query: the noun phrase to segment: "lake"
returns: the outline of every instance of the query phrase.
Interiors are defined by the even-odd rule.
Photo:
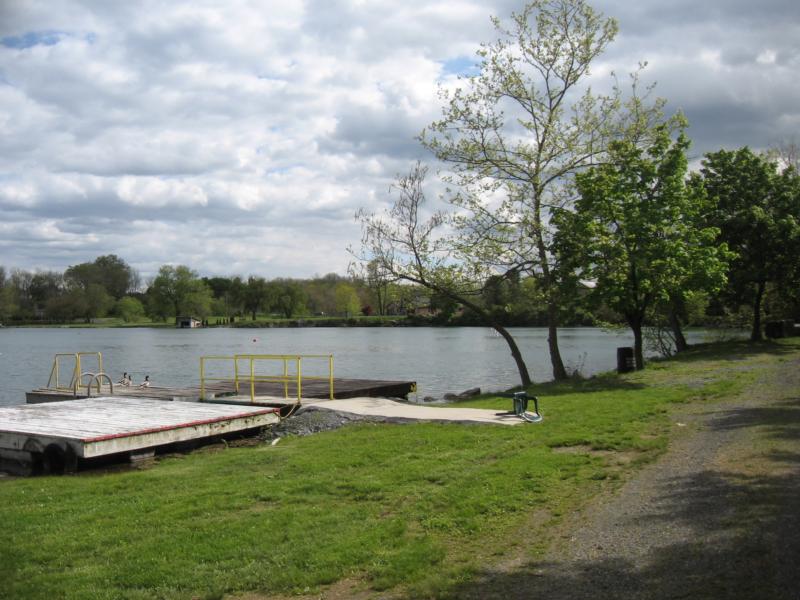
[[[515,365],[505,342],[494,330],[487,328],[282,328],[262,329],[214,328],[193,330],[137,328],[82,329],[78,328],[0,328],[0,406],[25,403],[25,391],[46,385],[55,353],[102,352],[106,372],[116,381],[124,371],[132,372],[136,383],[148,375],[155,385],[177,386],[199,384],[199,358],[203,355],[232,355],[236,353],[271,354],[335,354],[335,376],[374,379],[412,380],[418,382],[418,397],[430,396],[439,397],[448,392],[459,392],[472,387],[481,387],[485,392],[506,389],[519,383]],[[616,365],[616,346],[633,346],[632,335],[625,330],[611,331],[595,328],[565,328],[560,330],[561,351],[567,367],[588,375],[613,369]],[[546,328],[512,328],[534,381],[551,380]],[[694,331],[689,334],[690,343],[704,340],[704,331]]]

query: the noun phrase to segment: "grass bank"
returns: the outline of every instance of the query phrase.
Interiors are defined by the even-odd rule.
[[[356,589],[395,590],[412,597],[443,596],[467,582],[483,566],[519,557],[532,558],[543,550],[553,527],[601,491],[613,487],[665,449],[673,428],[671,416],[685,403],[733,397],[773,363],[800,354],[800,341],[758,345],[728,344],[697,349],[678,359],[656,363],[643,372],[531,388],[541,398],[545,421],[538,425],[507,427],[418,424],[409,425],[363,424],[311,436],[287,438],[277,445],[217,448],[166,458],[147,469],[73,476],[0,480],[0,598],[215,598],[252,592],[263,595],[314,592],[328,584],[347,579]],[[487,396],[459,404],[508,410],[509,399]]]

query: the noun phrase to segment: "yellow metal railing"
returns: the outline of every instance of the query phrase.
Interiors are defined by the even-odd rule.
[[[229,381],[233,380],[235,392],[240,395],[243,382],[248,385],[251,402],[256,398],[256,383],[262,382],[283,384],[284,398],[288,399],[290,383],[295,385],[297,402],[299,405],[302,394],[303,381],[320,380],[328,382],[330,400],[334,397],[333,355],[278,355],[256,354],[237,354],[232,356],[222,356],[216,355],[204,356],[200,357],[200,392],[201,398],[205,398],[206,382],[219,381]],[[303,361],[313,360],[324,359],[328,362],[328,375],[308,375],[303,373]],[[232,375],[222,376],[209,376],[206,364],[211,361],[223,361],[232,363]],[[266,363],[276,365],[281,369],[279,373],[265,374],[257,367]]]
[[[97,362],[97,373],[103,373],[103,365],[102,354],[99,352],[80,352],[76,353],[59,353],[55,355],[47,386],[48,388],[74,392],[82,384],[82,380],[84,373],[82,369],[82,357],[95,357]],[[73,360],[69,384],[62,385],[60,362],[66,358],[70,358]]]

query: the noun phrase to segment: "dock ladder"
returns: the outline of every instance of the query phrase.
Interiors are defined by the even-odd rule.
[[[48,381],[47,388],[65,392],[71,392],[77,397],[79,387],[86,385],[87,395],[91,397],[91,389],[94,384],[99,394],[101,390],[101,382],[104,378],[108,382],[111,394],[113,394],[113,382],[103,369],[103,360],[101,352],[78,352],[74,353],[57,353],[54,357],[53,363]],[[62,384],[62,372],[61,363],[72,358],[72,363],[65,369],[70,373],[68,386]],[[83,371],[82,364],[86,362],[82,359],[93,356],[97,369],[96,371]]]

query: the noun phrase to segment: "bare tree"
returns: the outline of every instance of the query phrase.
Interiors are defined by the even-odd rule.
[[[800,146],[795,138],[788,140],[783,140],[771,147],[767,154],[771,158],[777,161],[782,168],[793,168],[795,172],[800,173]]]
[[[362,228],[362,243],[360,251],[350,251],[363,264],[369,264],[384,276],[396,281],[405,281],[419,285],[459,303],[471,310],[502,336],[508,345],[518,370],[521,384],[526,387],[532,382],[518,346],[513,337],[492,314],[481,306],[479,298],[484,283],[490,273],[483,266],[464,260],[455,239],[442,233],[449,217],[440,212],[435,212],[425,221],[421,213],[426,199],[423,187],[428,168],[417,163],[407,175],[399,176],[394,186],[397,195],[391,208],[381,215],[367,213],[362,209],[355,215]]]

